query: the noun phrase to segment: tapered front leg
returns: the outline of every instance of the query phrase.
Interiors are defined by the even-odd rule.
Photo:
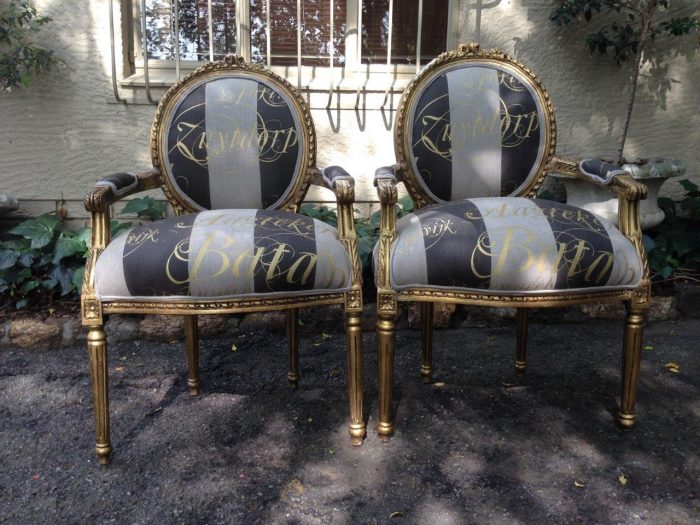
[[[645,309],[626,303],[627,312],[624,333],[624,344],[622,360],[622,379],[621,402],[618,418],[618,424],[624,430],[630,430],[634,426],[636,418],[635,411],[636,396],[640,365],[642,336]]]
[[[96,436],[96,452],[100,464],[108,464],[112,449],[110,439],[109,414],[108,376],[106,338],[103,326],[92,326],[88,329],[87,342],[92,383],[94,412]]]
[[[528,310],[525,308],[517,308],[517,324],[516,347],[516,358],[515,363],[516,373],[520,375],[524,374],[527,363],[527,348],[528,326]]]
[[[432,370],[432,351],[433,329],[434,305],[432,302],[420,302],[421,313],[422,355],[421,374],[426,381],[431,380]]]
[[[378,320],[377,327],[379,363],[378,369],[379,375],[378,379],[379,401],[379,422],[377,428],[379,436],[382,440],[387,440],[393,435],[394,429],[391,414],[393,379],[395,334],[395,314],[389,315],[380,315]]]
[[[197,315],[189,315],[184,317],[187,358],[188,368],[188,377],[187,384],[191,395],[198,395],[200,386],[199,363],[199,343],[198,320]]]
[[[366,428],[363,413],[363,352],[362,337],[361,316],[359,312],[346,313],[347,355],[347,368],[349,399],[350,416],[349,433],[354,446],[361,445],[366,434]]]
[[[288,309],[286,316],[286,326],[288,350],[288,355],[289,363],[287,377],[289,384],[292,388],[297,388],[299,377],[298,358],[299,360],[299,332],[298,309]]]

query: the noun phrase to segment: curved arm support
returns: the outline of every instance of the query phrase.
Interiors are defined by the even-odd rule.
[[[99,212],[106,211],[112,204],[125,197],[140,192],[152,189],[158,189],[161,185],[161,175],[159,170],[155,169],[134,173],[132,174],[121,173],[106,177],[97,182],[93,190],[86,195],[84,199],[84,203],[85,207],[88,212]]]
[[[375,277],[378,290],[378,305],[387,312],[396,313],[395,293],[391,291],[390,270],[390,256],[392,244],[396,237],[396,212],[398,172],[397,166],[379,168],[376,172],[374,181],[381,205],[380,212],[380,229],[379,250],[375,272]]]
[[[338,166],[330,166],[322,171],[316,167],[311,178],[311,183],[330,189],[335,194],[337,205],[338,227],[339,240],[343,243],[351,258],[353,270],[352,285],[352,290],[348,295],[346,310],[350,312],[362,312],[362,270],[358,253],[354,218],[355,186],[354,178],[345,170]]]
[[[635,179],[630,175],[616,175],[607,183],[603,181],[597,181],[592,178],[581,173],[579,167],[579,161],[569,159],[554,157],[544,169],[549,172],[556,172],[562,175],[583,180],[595,185],[609,190],[618,196],[618,223],[620,232],[632,242],[639,254],[643,265],[642,284],[640,288],[645,296],[639,298],[639,302],[648,302],[650,292],[649,267],[642,239],[642,233],[640,217],[640,201],[647,198],[648,191],[646,185]]]

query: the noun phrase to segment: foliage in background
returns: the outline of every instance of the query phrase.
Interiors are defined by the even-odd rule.
[[[54,212],[24,221],[8,231],[7,238],[0,242],[0,292],[2,299],[0,308],[14,307],[19,308],[37,305],[50,304],[59,297],[65,300],[75,300],[79,294],[84,271],[84,266],[91,235],[91,228],[83,228],[77,231],[69,230]],[[165,204],[148,197],[130,200],[122,210],[123,214],[134,213],[140,220],[152,220],[165,217]],[[113,237],[125,229],[131,227],[131,222],[111,221],[111,232]]]
[[[557,6],[550,15],[550,19],[561,27],[568,27],[582,20],[589,22],[596,16],[604,17],[607,22],[597,32],[588,34],[586,38],[586,44],[591,53],[607,54],[610,50],[617,65],[630,62],[630,76],[628,84],[628,99],[618,146],[617,163],[623,163],[623,155],[635,98],[640,72],[645,63],[650,61],[648,44],[662,37],[679,37],[700,29],[700,21],[695,17],[674,17],[662,19],[664,11],[669,8],[670,0],[557,0]],[[657,56],[655,66],[664,76],[668,74],[667,69],[659,68],[661,57]]]
[[[372,252],[375,245],[379,238],[380,215],[380,211],[376,211],[367,219],[356,219],[355,224],[357,237],[358,253],[363,269],[364,276],[370,276],[372,272]],[[313,205],[306,204],[301,207],[301,213],[337,227],[337,217],[336,212],[325,206],[318,207]],[[397,205],[397,218],[400,218],[409,213],[413,210],[413,201],[407,196],[399,199]],[[372,278],[368,282],[373,283]]]
[[[52,65],[56,65],[61,62],[55,55],[53,50],[47,49],[36,45],[30,41],[30,34],[39,31],[41,27],[50,22],[52,18],[38,15],[35,7],[28,0],[10,0],[9,5],[0,12],[0,89],[9,92],[13,87],[28,86],[33,75],[37,75],[50,70]]]
[[[650,267],[654,280],[667,279],[675,274],[680,277],[700,274],[700,190],[697,185],[688,180],[683,180],[679,182],[686,191],[684,198],[679,203],[665,197],[659,198],[659,206],[664,210],[666,217],[662,223],[648,231],[644,236],[644,242],[648,255]],[[683,212],[683,217],[677,213],[677,205]]]

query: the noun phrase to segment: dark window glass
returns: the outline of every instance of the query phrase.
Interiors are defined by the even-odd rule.
[[[180,58],[185,60],[207,61],[209,57],[208,0],[180,0],[178,5],[179,11],[179,36]],[[148,47],[148,57],[155,59],[174,59],[175,55],[174,27],[175,23],[173,4],[170,0],[149,0],[146,4]],[[236,31],[235,0],[212,0],[212,20],[213,48],[215,59],[230,53],[236,53]]]
[[[389,0],[364,0],[362,4],[362,63],[386,63],[389,33]],[[417,51],[416,46],[418,31],[418,0],[395,1],[393,3],[393,24],[391,59],[391,64],[415,64]],[[421,38],[421,64],[431,60],[445,50],[447,31],[449,0],[424,0],[423,7]]]
[[[330,0],[301,0],[301,52],[303,65],[328,65],[330,56]],[[297,65],[297,0],[274,0],[270,6],[271,63],[277,65]],[[266,4],[265,0],[251,0],[250,8],[251,22],[251,44],[253,61],[266,62],[267,48],[267,30]],[[334,48],[334,65],[342,66],[345,62],[345,39],[347,12],[347,0],[334,0],[333,36]]]

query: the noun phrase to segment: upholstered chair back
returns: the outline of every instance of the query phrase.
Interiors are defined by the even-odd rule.
[[[548,96],[532,73],[507,56],[462,46],[458,51],[443,54],[416,77],[405,91],[401,106],[396,140],[397,156],[407,167],[416,191],[426,198],[425,203],[448,201],[466,198],[530,194],[544,177],[543,168],[554,149],[555,129],[553,113]]]
[[[159,106],[152,130],[152,150],[154,165],[161,170],[166,194],[178,212],[236,208],[254,208],[295,209],[309,185],[309,168],[315,162],[315,134],[306,103],[285,80],[260,67],[248,65],[234,56],[221,63],[214,64],[189,76],[166,93]]]

